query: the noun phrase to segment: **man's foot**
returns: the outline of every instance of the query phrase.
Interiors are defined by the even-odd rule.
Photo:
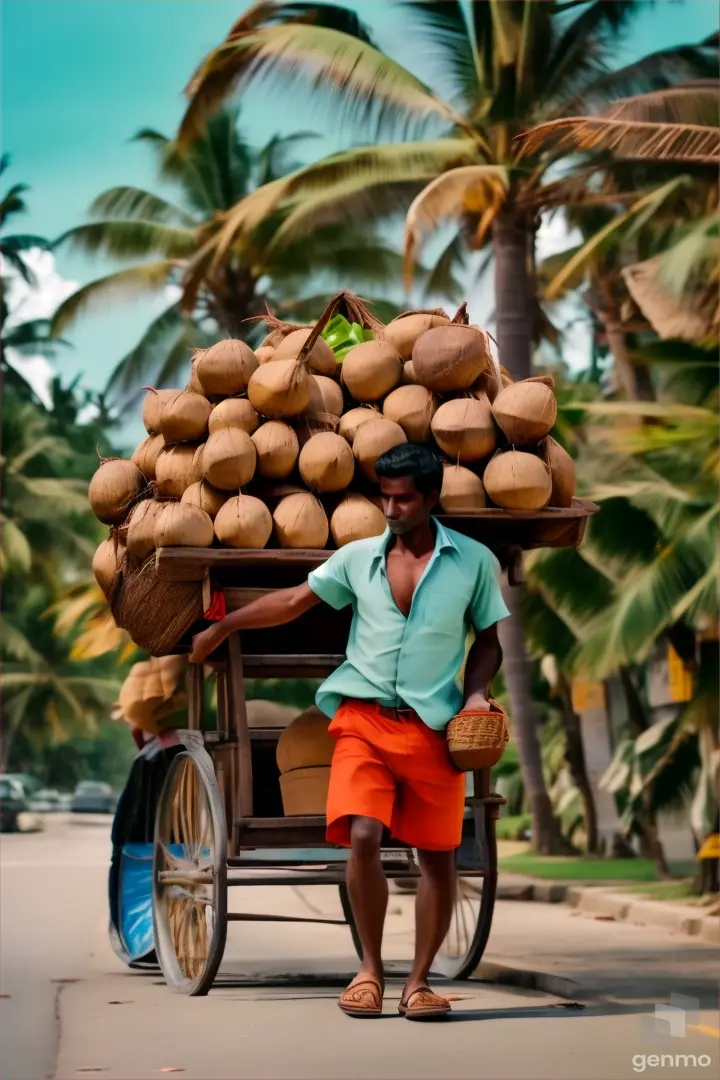
[[[425,983],[414,986],[410,989],[406,986],[398,1008],[399,1013],[409,1020],[427,1020],[444,1018],[452,1011],[449,1001],[433,992]]]
[[[352,1017],[361,1018],[374,1018],[382,1015],[384,988],[382,979],[369,972],[361,971],[341,994],[337,1003],[341,1010]]]

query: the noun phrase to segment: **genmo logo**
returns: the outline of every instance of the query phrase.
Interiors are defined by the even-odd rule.
[[[677,1068],[684,1067],[688,1068],[693,1067],[708,1068],[713,1061],[709,1055],[681,1054],[635,1054],[632,1059],[632,1067],[635,1072],[642,1073],[648,1068],[667,1067],[673,1067]]]

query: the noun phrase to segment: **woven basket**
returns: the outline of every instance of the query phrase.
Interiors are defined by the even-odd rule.
[[[325,815],[330,775],[330,766],[317,766],[319,767],[299,768],[280,775],[279,781],[285,817],[313,815]]]
[[[116,577],[110,599],[113,616],[118,627],[126,630],[135,644],[145,649],[155,658],[177,652],[177,646],[195,623],[203,618],[202,582],[164,581],[155,573],[155,552],[141,562],[128,557],[121,573]]]
[[[490,768],[499,762],[509,742],[509,728],[507,714],[497,702],[491,700],[490,704],[498,711],[465,711],[452,718],[447,729],[447,745],[454,766],[460,771],[469,771]]]

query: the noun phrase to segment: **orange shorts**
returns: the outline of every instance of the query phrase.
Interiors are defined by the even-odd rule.
[[[365,816],[380,820],[398,841],[421,850],[452,850],[460,845],[465,801],[465,776],[453,768],[448,754],[444,732],[431,729],[416,714],[400,719],[385,718],[374,703],[348,701],[341,706],[330,725],[329,732],[336,741],[331,769],[327,807],[327,841],[340,846],[350,847],[350,817]]]

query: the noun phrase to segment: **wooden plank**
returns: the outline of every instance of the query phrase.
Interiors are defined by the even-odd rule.
[[[238,772],[236,783],[237,799],[236,808],[241,818],[253,816],[252,764],[251,749],[246,706],[243,658],[239,633],[232,633],[228,640],[229,659],[228,686],[230,693],[230,718],[233,724],[238,742],[237,758]]]
[[[303,816],[281,817],[241,817],[237,822],[238,830],[243,832],[253,830],[261,827],[265,828],[284,829],[318,827],[325,828],[325,815],[304,815]]]
[[[158,549],[156,555],[156,571],[159,578],[169,580],[202,581],[208,568],[211,572],[233,568],[271,568],[278,565],[293,566],[308,572],[325,562],[333,552],[329,550],[283,549],[232,549],[175,547]]]
[[[188,724],[189,730],[198,731],[202,730],[203,704],[203,693],[204,671],[202,664],[190,664],[187,671],[186,682],[188,698]]]

